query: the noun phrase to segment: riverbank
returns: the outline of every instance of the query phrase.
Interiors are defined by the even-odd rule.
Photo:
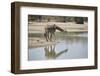
[[[51,45],[55,44],[59,42],[59,39],[63,38],[72,37],[72,38],[75,37],[80,38],[78,37],[83,38],[87,37],[87,34],[85,36],[84,33],[89,33],[88,32],[88,23],[81,24],[77,24],[73,22],[62,23],[60,22],[61,23],[57,22],[43,22],[45,23],[41,22],[37,23],[39,22],[31,22],[33,23],[29,24],[28,31],[28,38],[29,36],[28,41],[29,47],[40,47],[44,46]],[[60,27],[66,31],[68,32],[61,32],[57,30],[56,33],[56,41],[51,42],[47,42],[45,38],[44,39],[44,34],[45,30],[44,30],[47,25],[51,25],[55,24]]]
[[[40,23],[34,22],[30,24],[29,23],[28,32],[29,33],[43,33],[46,31],[44,30],[47,25],[51,25],[55,24],[60,27],[66,31],[71,32],[88,32],[88,23],[81,24],[77,24],[73,22],[62,23],[56,22],[50,22],[46,23],[45,21],[45,23],[41,22]],[[55,32],[60,32],[58,30]]]

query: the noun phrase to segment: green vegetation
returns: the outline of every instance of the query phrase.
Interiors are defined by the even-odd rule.
[[[85,24],[83,23],[88,21],[88,18],[86,17],[78,17],[64,16],[56,16],[42,15],[28,15],[28,21],[31,22],[59,22],[63,23],[70,22],[75,22],[77,24]]]

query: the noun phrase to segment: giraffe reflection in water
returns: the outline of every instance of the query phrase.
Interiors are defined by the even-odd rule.
[[[55,45],[48,45],[50,46],[46,46],[44,49],[45,53],[45,57],[48,59],[55,59],[68,51],[68,49],[63,50],[57,53],[56,51],[58,50],[55,50],[56,45],[55,47]]]

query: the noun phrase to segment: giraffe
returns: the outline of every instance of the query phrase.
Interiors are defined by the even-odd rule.
[[[58,30],[62,32],[64,32],[64,30],[60,27],[54,24],[52,25],[47,25],[49,26],[45,27],[45,31],[44,36],[46,39],[46,41],[52,41],[53,36],[56,37],[55,34],[56,30]]]

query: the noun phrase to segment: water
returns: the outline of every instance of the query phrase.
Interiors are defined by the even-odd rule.
[[[88,40],[87,36],[86,38],[87,34],[82,34],[81,33],[82,37],[78,36],[80,37],[72,37],[74,36],[64,37],[63,37],[59,39],[62,40],[57,43],[53,45],[43,46],[44,47],[31,48],[27,49],[29,50],[28,53],[28,59],[29,61],[36,60],[43,60],[58,59],[77,59],[84,58],[88,58]]]

